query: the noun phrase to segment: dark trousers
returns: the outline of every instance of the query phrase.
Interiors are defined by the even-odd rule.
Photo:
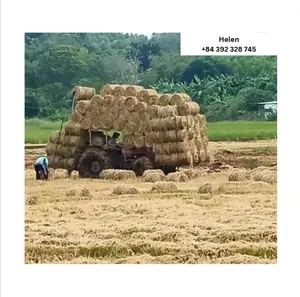
[[[35,167],[36,175],[36,180],[39,180],[40,178],[39,172],[42,171],[44,174],[46,181],[48,178],[48,172],[47,168],[45,173],[44,168],[41,164],[35,164],[34,167]]]

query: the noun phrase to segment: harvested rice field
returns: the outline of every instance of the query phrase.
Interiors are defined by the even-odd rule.
[[[179,173],[165,177],[159,172],[148,172],[144,177],[136,178],[130,173],[123,175],[117,172],[106,172],[101,180],[80,180],[75,173],[68,179],[63,171],[57,170],[48,182],[36,181],[32,163],[36,156],[45,152],[42,148],[25,149],[25,263],[96,264],[113,263],[126,264],[194,264],[265,264],[275,264],[277,260],[277,176],[276,172],[277,152],[276,141],[261,141],[252,143],[226,142],[214,142],[210,144],[217,166],[195,170],[183,170]]]

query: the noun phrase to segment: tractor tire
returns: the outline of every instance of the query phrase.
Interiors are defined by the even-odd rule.
[[[142,176],[144,172],[144,171],[153,169],[154,168],[152,163],[150,159],[149,158],[145,156],[142,156],[138,158],[133,162],[132,168],[136,175],[137,176]]]
[[[85,150],[85,151],[81,156],[79,159],[78,165],[78,169],[79,175],[81,178],[91,178],[95,179],[100,177],[99,176],[100,172],[105,169],[109,169],[113,168],[111,159],[108,153],[100,148],[98,147],[90,147]]]

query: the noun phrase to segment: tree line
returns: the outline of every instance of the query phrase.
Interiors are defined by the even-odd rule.
[[[72,106],[72,99],[71,90],[76,85],[80,85],[94,87],[98,92],[105,83],[128,84],[138,84],[148,88],[153,88],[162,93],[185,92],[201,105],[201,112],[205,114],[210,121],[235,120],[242,118],[250,120],[259,117],[259,110],[258,103],[265,101],[277,101],[277,56],[180,56],[180,34],[174,33],[162,33],[154,34],[149,38],[145,35],[114,33],[25,33],[25,118],[37,117],[57,120],[70,113]]]

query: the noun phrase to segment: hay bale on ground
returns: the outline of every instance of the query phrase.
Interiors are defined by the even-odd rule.
[[[246,170],[239,170],[232,172],[229,176],[228,181],[242,181],[251,180],[252,178],[251,172]]]
[[[258,181],[265,182],[269,184],[273,184],[277,183],[277,172],[276,172],[269,170],[263,170],[265,171],[258,172],[253,175],[253,179],[254,181]]]
[[[131,187],[127,185],[119,185],[117,186],[113,189],[113,190],[112,194],[116,195],[133,194],[137,194],[141,193],[134,187]]]
[[[125,92],[125,96],[130,96],[137,97],[138,93],[144,89],[144,87],[136,85],[130,85],[126,88]]]
[[[178,189],[176,185],[174,183],[170,182],[157,182],[159,183],[155,183],[152,187],[151,192],[156,193],[173,193],[178,191]]]
[[[184,168],[180,168],[179,171],[180,171],[187,175],[189,179],[193,179],[198,177],[201,176],[205,175],[205,172],[202,170],[196,169]]]
[[[73,90],[73,95],[76,101],[86,100],[90,100],[95,94],[95,90],[94,88],[86,87],[76,86]]]
[[[99,176],[101,179],[110,180],[132,180],[136,179],[136,175],[135,175],[134,171],[130,170],[119,170],[111,169],[102,170]]]
[[[202,185],[201,185],[198,190],[198,193],[201,194],[210,194],[212,195],[217,193],[219,188],[217,185],[210,183],[206,183]]]
[[[153,183],[163,181],[167,178],[166,177],[163,171],[159,169],[155,170],[148,170],[144,171],[143,176],[143,180],[146,182],[151,182]]]
[[[167,175],[166,181],[180,182],[184,182],[188,181],[188,177],[185,173],[181,172],[172,172]]]

